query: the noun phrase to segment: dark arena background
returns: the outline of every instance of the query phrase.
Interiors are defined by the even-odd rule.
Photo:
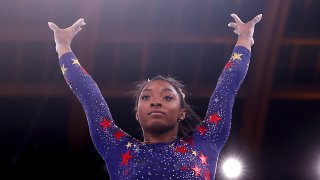
[[[237,179],[246,179],[313,180],[320,179],[320,9],[320,0],[315,0],[1,0],[0,5],[0,173],[0,179],[77,179],[109,179],[108,174],[102,159],[95,149],[90,137],[84,112],[78,101],[64,81],[59,65],[52,32],[46,22],[51,21],[64,28],[72,24],[79,18],[84,18],[87,24],[73,41],[72,48],[81,63],[97,82],[109,106],[117,125],[134,137],[141,138],[141,131],[133,113],[133,101],[127,93],[134,88],[135,81],[148,79],[160,74],[174,76],[185,84],[190,95],[187,99],[202,118],[204,116],[210,95],[216,84],[219,75],[231,54],[237,38],[232,29],[226,26],[232,19],[229,14],[236,13],[245,22],[258,14],[263,13],[262,21],[256,25],[250,68],[236,100],[233,111],[233,121],[230,137],[219,158],[216,179],[220,180],[225,179],[221,165],[223,160],[231,156],[240,159],[243,166],[242,175]]]

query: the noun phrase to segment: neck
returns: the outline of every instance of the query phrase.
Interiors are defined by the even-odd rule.
[[[160,143],[164,143],[162,142],[168,143],[173,141],[177,139],[177,132],[172,132],[174,131],[162,134],[153,134],[146,132],[144,132],[144,143],[149,144]]]

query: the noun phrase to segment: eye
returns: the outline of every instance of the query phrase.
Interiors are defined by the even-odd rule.
[[[140,100],[141,99],[145,101],[150,99],[150,96],[146,95],[142,95],[144,96],[141,96]]]
[[[174,98],[171,96],[166,96],[162,98],[167,101],[170,101]]]

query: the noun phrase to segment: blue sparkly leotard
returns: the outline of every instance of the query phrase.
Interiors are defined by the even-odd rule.
[[[108,106],[97,85],[91,77],[80,64],[75,55],[71,52],[64,54],[59,60],[62,72],[66,81],[81,103],[86,114],[91,137],[96,148],[106,163],[110,178],[113,180],[118,179],[214,179],[218,156],[228,137],[231,125],[232,108],[238,90],[245,77],[249,64],[251,54],[249,50],[240,46],[236,46],[229,61],[228,61],[221,74],[215,89],[211,97],[205,119],[194,131],[188,138],[175,140],[173,143],[167,143],[145,144],[134,138],[129,135],[116,126],[109,110]]]

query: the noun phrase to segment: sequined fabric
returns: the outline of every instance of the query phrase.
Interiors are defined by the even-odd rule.
[[[178,139],[170,143],[145,144],[133,138],[116,126],[109,110],[108,106],[97,85],[91,77],[80,64],[75,55],[71,52],[64,54],[60,59],[60,66],[65,79],[70,88],[78,98],[81,103],[86,114],[91,137],[97,150],[103,158],[106,163],[110,177],[112,180],[121,179],[214,179],[218,156],[228,137],[231,125],[232,108],[238,90],[245,77],[249,64],[251,54],[249,50],[240,46],[234,48],[231,57],[222,71],[215,89],[210,99],[206,116],[202,124],[198,126],[191,135],[184,139]]]

